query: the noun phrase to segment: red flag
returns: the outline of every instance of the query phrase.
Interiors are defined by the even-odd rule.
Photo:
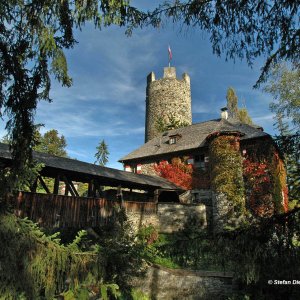
[[[172,57],[172,52],[170,46],[170,44],[168,47],[168,51],[169,61],[171,61]]]

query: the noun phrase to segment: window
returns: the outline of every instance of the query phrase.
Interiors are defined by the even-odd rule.
[[[207,162],[207,158],[209,158],[204,156],[206,155],[202,154],[197,154],[199,155],[195,155],[194,158],[195,164],[193,165],[197,168],[199,168],[205,170],[205,163]]]
[[[169,142],[169,144],[176,144],[176,137],[170,137]]]
[[[170,135],[169,138],[169,144],[176,144],[178,140],[182,137],[180,134],[173,134],[175,135]]]
[[[131,166],[127,165],[125,167],[125,171],[130,172],[132,172],[132,170]]]
[[[195,162],[204,162],[205,158],[206,157],[202,154],[200,155],[195,155]]]

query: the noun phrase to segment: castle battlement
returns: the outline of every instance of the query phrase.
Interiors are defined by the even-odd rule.
[[[187,83],[190,84],[190,78],[188,74],[187,73],[183,73],[182,76],[182,78],[180,79],[176,77],[176,68],[174,67],[165,67],[164,69],[163,78],[156,80],[171,79],[183,80]],[[147,84],[151,83],[152,82],[156,81],[155,73],[153,72],[151,72],[147,77]]]

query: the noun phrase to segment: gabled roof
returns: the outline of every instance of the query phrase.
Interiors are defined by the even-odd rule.
[[[167,131],[152,139],[137,149],[133,151],[119,160],[121,162],[162,155],[177,152],[191,150],[207,146],[206,138],[210,135],[216,132],[240,132],[243,140],[270,136],[260,127],[255,125],[248,125],[234,120],[216,119],[209,121],[198,123],[185,127]],[[169,137],[177,134],[181,136],[175,144],[169,144]]]
[[[146,189],[150,188],[154,189],[158,188],[171,189],[180,189],[177,186],[165,179],[160,177],[132,173],[110,168],[100,166],[88,163],[73,159],[60,157],[44,153],[33,151],[33,158],[39,163],[43,163],[45,166],[40,173],[44,176],[54,177],[61,173],[67,175],[71,180],[78,181],[87,182],[92,179],[97,179],[101,184],[115,186],[122,185],[122,187],[137,188]],[[11,163],[11,154],[9,150],[9,146],[6,144],[0,143],[0,160],[6,164]]]

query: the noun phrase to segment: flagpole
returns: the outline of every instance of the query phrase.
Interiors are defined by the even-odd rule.
[[[168,47],[168,55],[169,69],[171,65],[170,64],[172,57],[172,52],[169,44]]]

